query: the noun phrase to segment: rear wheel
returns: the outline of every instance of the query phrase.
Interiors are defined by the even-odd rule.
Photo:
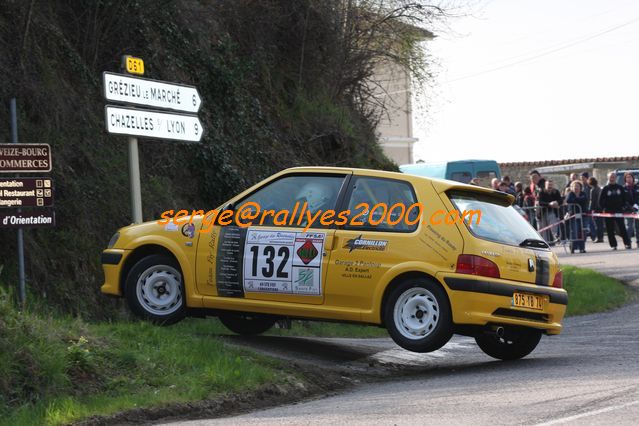
[[[496,334],[481,334],[475,337],[476,342],[483,352],[494,358],[502,360],[514,360],[522,358],[531,353],[537,346],[541,338],[541,331],[532,329],[521,329],[517,330],[508,330],[504,336],[500,337]]]
[[[449,341],[452,335],[452,318],[450,310],[450,305],[447,295],[441,286],[430,280],[422,278],[405,280],[390,291],[386,304],[384,318],[386,326],[391,337],[402,348],[415,352],[430,352],[439,349]]]
[[[186,311],[182,273],[176,260],[170,257],[156,254],[144,257],[132,267],[126,279],[125,286],[125,297],[133,313],[139,317],[163,325],[173,324],[184,318]]]
[[[228,313],[230,314],[220,314],[219,319],[223,325],[233,332],[242,335],[257,335],[265,332],[272,328],[276,321],[275,317],[253,314]]]

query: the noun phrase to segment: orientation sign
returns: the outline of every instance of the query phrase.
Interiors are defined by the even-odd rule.
[[[49,144],[0,144],[0,173],[11,173],[50,172],[52,167],[51,150]]]
[[[51,178],[43,177],[41,178],[4,178],[0,179],[0,208],[25,207],[48,207],[53,205],[53,182]]]
[[[196,87],[142,78],[113,73],[103,72],[104,98],[109,101],[166,109],[191,113],[197,113],[201,104],[201,99]]]
[[[202,125],[197,116],[143,110],[121,107],[107,105],[105,109],[106,119],[106,128],[109,133],[152,138],[169,139],[190,142],[198,142],[202,139],[203,130]]]
[[[55,215],[53,210],[46,209],[45,211],[33,212],[9,213],[0,212],[0,228],[24,228],[51,227],[55,226]]]

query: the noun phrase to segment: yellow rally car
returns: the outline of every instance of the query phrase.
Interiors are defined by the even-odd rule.
[[[559,334],[568,301],[557,259],[536,231],[512,207],[512,196],[480,187],[398,173],[343,168],[309,167],[284,170],[241,193],[216,211],[228,210],[248,217],[257,209],[294,212],[302,201],[311,213],[333,209],[344,213],[343,220],[327,225],[302,219],[282,221],[269,215],[263,223],[219,225],[201,215],[151,222],[124,227],[114,235],[101,258],[105,275],[102,293],[125,297],[135,315],[166,325],[188,316],[215,315],[233,332],[253,335],[270,329],[278,319],[299,318],[383,325],[397,344],[410,351],[427,352],[441,348],[455,333],[474,337],[481,350],[498,359],[518,359],[532,352],[543,334]],[[422,204],[420,221],[406,211],[416,203]],[[373,210],[376,204],[401,205],[390,213],[381,208]],[[464,211],[479,213],[480,218],[464,215]]]

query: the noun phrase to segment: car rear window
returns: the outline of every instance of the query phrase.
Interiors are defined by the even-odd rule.
[[[465,216],[465,224],[474,235],[480,238],[511,245],[519,245],[527,239],[543,240],[534,228],[510,205],[505,197],[499,197],[468,191],[453,191],[447,194],[449,198],[459,212],[462,217],[465,212],[480,211],[479,221],[477,212],[473,217],[469,214]]]

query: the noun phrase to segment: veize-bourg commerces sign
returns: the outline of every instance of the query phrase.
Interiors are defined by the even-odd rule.
[[[51,150],[49,144],[0,144],[0,173],[42,172],[50,172],[52,167],[51,156]]]
[[[12,212],[0,211],[0,228],[21,228],[48,227],[55,226],[55,214],[52,208],[47,208],[53,206],[53,180],[49,177],[18,177],[14,178],[0,178],[0,209],[17,209]],[[52,168],[52,158],[51,149],[48,144],[28,144],[13,143],[9,144],[0,144],[0,173],[29,173],[50,172]],[[29,209],[25,211],[16,210],[24,207]]]

